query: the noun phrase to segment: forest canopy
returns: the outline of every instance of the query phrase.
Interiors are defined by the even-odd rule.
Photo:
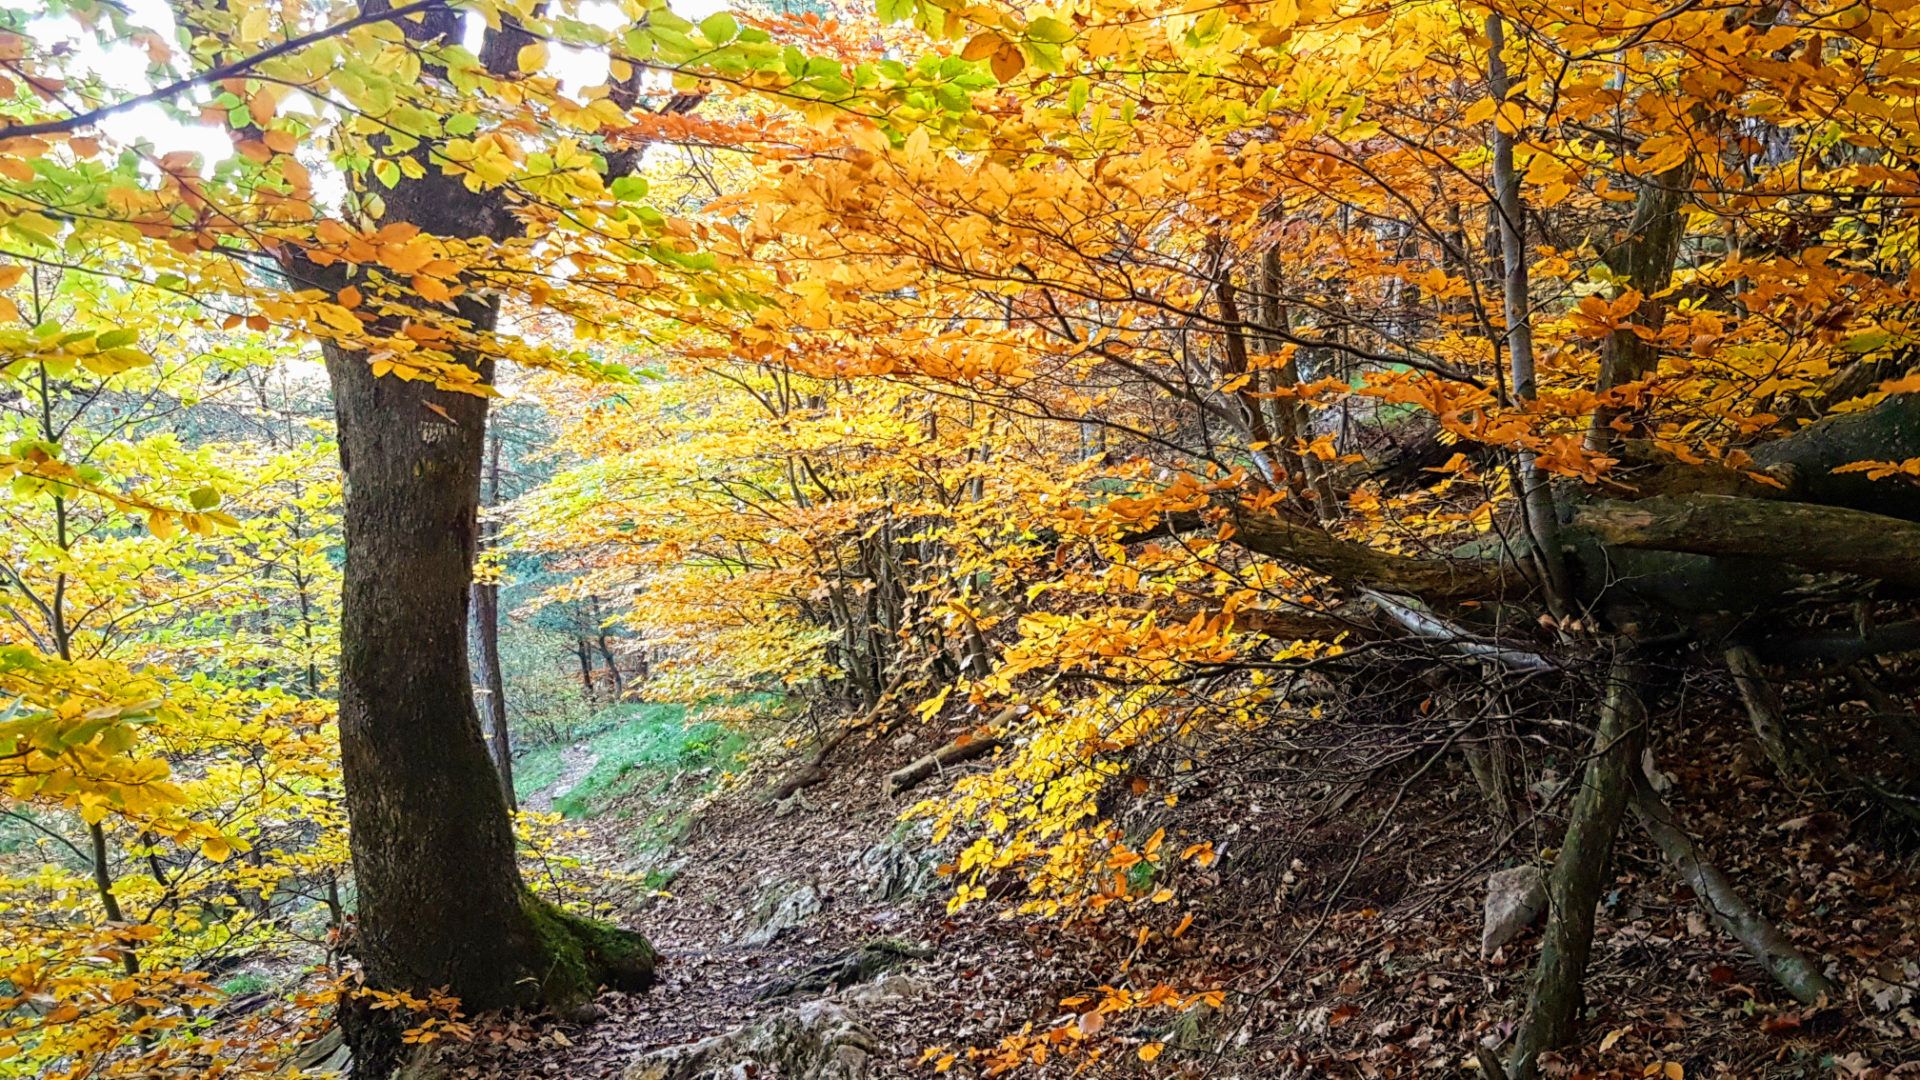
[[[674,7],[658,0],[0,0],[0,883],[0,1076],[269,1076],[337,1027],[365,1077],[510,1014],[592,1018],[596,994],[658,985],[660,880],[589,844],[514,779],[539,747],[583,749],[637,702],[705,710],[651,758],[703,769],[701,798],[808,811],[807,791],[852,782],[940,864],[941,918],[992,917],[1121,949],[1125,962],[1075,971],[1063,1023],[984,1025],[907,1048],[902,1069],[1273,1076],[1469,1067],[1503,1076],[1899,1070],[1919,1038],[1915,843],[1920,815],[1920,6],[1907,0],[1713,4],[1659,0],[1066,0],[1060,4],[897,0]],[[1368,1023],[1397,1065],[1335,1066],[1301,1048],[1332,1033],[1360,953],[1481,891],[1490,870],[1523,882],[1539,934],[1511,945],[1448,1031]],[[1607,1027],[1591,961],[1656,879],[1670,918],[1717,942],[1701,997],[1745,990],[1678,1050],[1633,1025]],[[1225,914],[1258,901],[1285,932],[1236,938]]]

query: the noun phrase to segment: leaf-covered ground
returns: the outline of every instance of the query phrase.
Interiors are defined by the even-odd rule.
[[[883,796],[884,773],[931,747],[900,737],[842,746],[827,781],[778,806],[764,794],[792,765],[760,742],[760,763],[733,777],[712,758],[636,767],[577,807],[589,829],[572,854],[645,874],[664,894],[627,900],[623,920],[648,932],[665,955],[661,984],[647,995],[603,995],[597,1020],[514,1019],[486,1028],[454,1057],[457,1077],[616,1077],[647,1053],[732,1030],[795,1002],[758,1000],[770,984],[881,938],[928,944],[933,957],[905,968],[909,990],[858,1009],[878,1040],[874,1076],[998,1074],[1232,1077],[1462,1075],[1479,1041],[1508,1030],[1535,948],[1532,934],[1486,959],[1479,955],[1481,885],[1488,870],[1539,855],[1526,828],[1506,847],[1467,785],[1414,775],[1377,776],[1361,787],[1263,785],[1256,772],[1232,777],[1174,810],[1161,806],[1135,824],[1213,838],[1222,858],[1209,869],[1168,873],[1192,922],[1175,937],[1164,920],[1125,913],[1077,928],[998,915],[1015,882],[953,915],[936,874],[927,890],[886,897],[924,836],[897,820],[907,801]],[[1796,800],[1753,773],[1706,807],[1688,798],[1689,784],[1744,752],[1701,729],[1697,764],[1674,767],[1670,796],[1726,870],[1809,950],[1830,959],[1860,996],[1809,1011],[1784,998],[1669,877],[1652,846],[1635,836],[1617,854],[1601,915],[1580,1048],[1550,1070],[1567,1076],[1883,1076],[1920,1074],[1920,884],[1898,860],[1858,842],[1870,823],[1797,812]],[[1140,1003],[1158,987],[1225,990],[1224,1003],[1179,1009]],[[811,889],[796,926],[756,937],[753,931],[795,894]],[[1817,915],[1822,934],[1795,933],[1796,914]],[[1781,845],[1797,856],[1785,867],[1763,857]],[[1136,1008],[1117,1008],[1116,990],[1131,990]],[[1534,788],[1551,793],[1550,772]]]

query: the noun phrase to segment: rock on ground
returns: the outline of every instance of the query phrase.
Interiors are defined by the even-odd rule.
[[[930,850],[930,841],[923,830],[913,830],[903,837],[884,840],[869,847],[853,861],[852,871],[863,892],[879,900],[892,901],[919,895],[930,890],[936,878],[936,867],[940,861],[936,852]]]
[[[828,997],[770,1014],[747,1026],[694,1043],[649,1053],[627,1069],[623,1080],[729,1080],[769,1074],[790,1080],[866,1080],[873,1072],[873,1059],[880,1049],[875,1036],[849,1008]]]
[[[1497,871],[1488,877],[1481,948],[1482,956],[1487,956],[1519,936],[1545,912],[1547,905],[1546,874],[1540,867],[1528,865]]]
[[[776,940],[782,933],[801,925],[824,908],[824,902],[819,890],[809,883],[793,884],[789,883],[776,887],[755,908],[759,916],[754,927],[740,938],[740,944],[750,946],[764,946]]]

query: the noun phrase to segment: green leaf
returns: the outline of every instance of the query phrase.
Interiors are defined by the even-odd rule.
[[[204,511],[219,505],[221,501],[221,494],[211,486],[202,486],[192,490],[188,495],[189,501],[194,509]]]
[[[708,41],[716,45],[729,43],[739,35],[739,25],[732,14],[722,10],[702,20],[699,25],[702,33]]]
[[[624,202],[637,200],[644,197],[648,191],[647,181],[637,176],[621,176],[613,181],[610,190],[615,199]]]
[[[118,348],[136,343],[139,337],[139,331],[129,328],[119,328],[101,333],[95,340],[95,347],[100,350],[105,350]]]

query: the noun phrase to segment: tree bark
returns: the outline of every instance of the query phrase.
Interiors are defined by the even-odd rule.
[[[1519,403],[1536,398],[1536,367],[1532,336],[1528,253],[1525,244],[1525,211],[1514,153],[1514,135],[1502,129],[1500,117],[1496,115],[1492,139],[1494,184],[1503,266],[1503,306],[1512,398]],[[1523,450],[1516,456],[1517,488],[1534,557],[1539,564],[1549,606],[1557,617],[1565,615],[1570,586],[1558,538],[1558,520],[1553,493],[1530,451]],[[1496,101],[1504,103],[1509,95],[1510,79],[1503,52],[1505,43],[1504,26],[1499,14],[1487,15],[1489,93]]]
[[[599,649],[606,664],[613,688],[613,698],[618,701],[624,694],[624,687],[625,681],[610,646],[607,635],[602,631],[597,638]]]
[[[1667,303],[1660,295],[1668,287],[1684,230],[1683,205],[1695,171],[1690,158],[1678,166],[1642,182],[1625,238],[1604,255],[1609,267],[1643,297],[1635,313],[1635,326],[1656,333],[1664,323]],[[1660,356],[1656,346],[1628,326],[1608,335],[1597,389],[1603,392],[1656,375]],[[1640,434],[1641,420],[1639,413],[1605,405],[1593,413],[1587,439],[1589,449],[1605,453],[1614,442],[1616,419],[1632,434]]]
[[[597,699],[595,688],[592,663],[588,651],[587,643],[584,638],[576,638],[576,654],[579,665],[584,696],[587,702],[594,703]]]
[[[1626,808],[1633,772],[1638,771],[1646,711],[1640,695],[1644,675],[1638,662],[1622,654],[1610,666],[1593,745],[1561,847],[1548,879],[1549,913],[1531,983],[1528,1006],[1517,1033],[1508,1072],[1515,1080],[1527,1080],[1537,1074],[1539,1054],[1565,1044],[1576,1030],[1582,999],[1582,984],[1591,949],[1597,904],[1605,883],[1610,852]]]
[[[1920,585],[1920,523],[1844,507],[1707,494],[1660,496],[1629,503],[1600,503],[1576,509],[1574,525],[1613,547],[1778,560],[1816,571],[1852,573],[1906,586]]]
[[[499,649],[499,590],[496,583],[475,583],[473,587],[474,619],[484,682],[492,760],[509,810],[517,809],[514,787],[512,750],[504,692],[504,682]]]
[[[403,318],[386,313],[355,335],[324,342],[346,488],[343,513],[346,559],[341,620],[340,744],[359,906],[355,948],[369,988],[420,993],[445,987],[469,1013],[514,1005],[578,1003],[603,983],[637,989],[651,981],[654,955],[644,938],[563,913],[529,893],[520,875],[506,801],[480,729],[465,646],[488,398],[373,373],[372,344],[401,330]],[[473,191],[441,169],[424,143],[410,151],[425,172],[421,179],[402,179],[386,195],[383,223],[411,225],[430,235],[502,243],[525,235],[525,227],[500,191]],[[458,320],[482,337],[497,325],[498,300],[472,290],[443,305],[424,299],[401,281],[354,277],[356,286],[395,305]],[[400,1057],[398,1017],[357,1003],[345,1015],[358,1071],[377,1076]],[[349,283],[346,263],[318,263],[296,244],[280,250],[288,275],[302,286],[337,293]],[[402,24],[406,37],[421,45],[462,39],[464,13],[435,7]],[[489,32],[480,53],[491,70],[510,71],[517,49],[532,39],[510,24]],[[492,357],[462,350],[449,357],[491,383]]]
[[[353,860],[360,899],[356,946],[371,987],[422,992],[446,986],[469,1011],[584,998],[604,979],[632,987],[651,980],[652,954],[644,941],[573,919],[530,895],[522,882],[500,778],[482,740],[465,648],[487,398],[374,375],[365,353],[327,348],[346,485],[340,731]],[[465,315],[477,325],[491,326],[494,311],[471,304]],[[369,1050],[376,1058],[394,1051],[384,1035]],[[491,361],[476,357],[470,362],[490,381]]]

